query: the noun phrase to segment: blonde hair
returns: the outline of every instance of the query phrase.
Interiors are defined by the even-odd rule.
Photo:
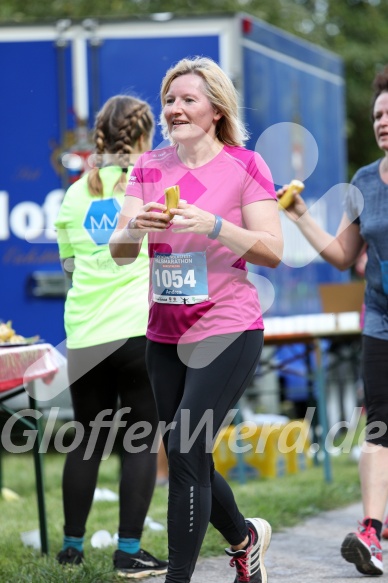
[[[96,167],[89,172],[87,182],[90,193],[94,196],[103,196],[103,186],[99,171],[103,164],[104,155],[109,154],[114,164],[122,167],[123,171],[115,185],[114,190],[124,191],[127,183],[126,171],[130,163],[130,155],[139,139],[142,135],[151,145],[154,129],[154,118],[149,105],[145,102],[134,97],[125,95],[117,95],[109,99],[98,113],[96,117],[94,132]]]
[[[211,58],[201,57],[198,56],[193,58],[184,58],[168,70],[162,81],[160,94],[162,109],[166,103],[166,96],[173,80],[183,75],[190,74],[195,74],[199,76],[203,79],[205,88],[205,94],[214,108],[223,115],[216,124],[216,136],[222,143],[234,146],[240,146],[250,137],[245,127],[238,114],[238,94],[231,80],[221,68]],[[163,137],[174,142],[169,134],[166,121],[162,111],[160,118],[160,124],[162,128]]]

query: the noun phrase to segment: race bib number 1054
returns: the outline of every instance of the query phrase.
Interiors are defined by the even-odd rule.
[[[171,254],[155,253],[153,260],[152,273],[153,295],[153,300],[158,303],[183,304],[194,304],[203,302],[209,300],[208,291],[206,252],[191,252],[193,253]]]

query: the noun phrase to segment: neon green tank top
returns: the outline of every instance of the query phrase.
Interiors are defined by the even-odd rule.
[[[55,224],[58,232],[59,253],[62,260],[73,256],[75,265],[72,286],[67,295],[64,318],[68,349],[82,348],[122,339],[145,335],[148,318],[148,300],[149,264],[146,237],[143,243],[139,256],[133,264],[118,267],[111,257],[108,244],[109,238],[117,223],[118,216],[124,197],[124,193],[112,195],[113,188],[120,176],[121,169],[117,167],[107,167],[99,170],[104,189],[104,199],[90,195],[87,185],[87,176],[82,177],[67,190]]]

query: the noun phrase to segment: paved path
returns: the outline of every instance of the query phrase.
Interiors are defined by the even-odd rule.
[[[357,521],[362,518],[362,509],[361,504],[354,504],[345,508],[323,513],[296,526],[273,534],[271,544],[266,555],[265,563],[268,575],[268,583],[347,583],[364,580],[365,582],[373,580],[360,574],[353,565],[343,560],[339,550],[344,536],[357,528]],[[225,555],[209,559],[200,559],[192,579],[192,583],[232,583],[234,579],[234,571],[229,567],[227,555]],[[377,581],[388,582],[388,570],[385,575],[372,579]],[[151,578],[152,583],[164,583],[164,577]],[[383,541],[383,547],[388,553],[388,541]]]

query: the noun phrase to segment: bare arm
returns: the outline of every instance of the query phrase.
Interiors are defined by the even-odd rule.
[[[345,212],[343,216],[335,236],[328,233],[321,228],[317,224],[307,212],[296,223],[302,233],[310,243],[319,253],[324,260],[341,270],[345,270],[352,266],[359,256],[364,245],[364,241],[360,234],[359,226],[349,221]]]
[[[246,228],[244,229],[224,220],[218,240],[239,256],[252,264],[270,267],[275,267],[280,263],[283,252],[283,238],[278,208],[276,203],[272,200],[263,200],[265,201],[256,202],[243,207],[243,216]]]
[[[365,243],[360,233],[359,226],[349,220],[348,216],[344,213],[337,231],[336,235],[334,236],[323,230],[311,216],[302,197],[295,190],[293,203],[284,211],[287,217],[297,225],[301,232],[318,253],[328,262],[340,270],[346,270],[354,264],[358,257]],[[286,189],[287,185],[277,192],[281,196],[282,192]]]
[[[249,204],[243,208],[243,219],[247,228],[243,228],[223,219],[221,230],[217,240],[238,255],[253,264],[274,267],[280,262],[283,250],[283,240],[280,220],[276,202],[272,200],[267,200]],[[207,235],[213,231],[215,219],[213,214],[186,203],[180,203],[179,209],[171,209],[172,215],[185,217],[185,221],[174,222],[173,232],[178,233],[194,232]]]
[[[124,265],[132,263],[137,257],[140,251],[142,241],[145,235],[149,232],[162,231],[166,229],[169,224],[169,219],[168,215],[163,215],[161,211],[166,210],[166,206],[158,203],[148,203],[142,206],[142,202],[139,198],[131,196],[126,196],[118,220],[117,226],[110,239],[109,245],[111,256],[118,265]]]

